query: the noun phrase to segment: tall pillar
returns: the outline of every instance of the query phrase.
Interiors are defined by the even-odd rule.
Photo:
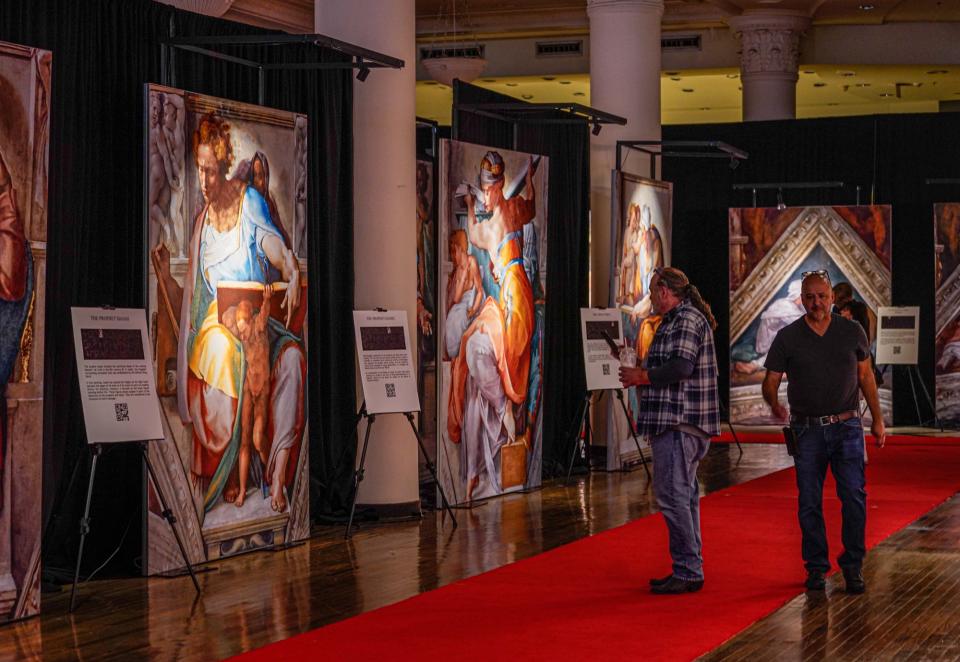
[[[353,139],[355,308],[368,310],[377,307],[407,311],[409,325],[416,323],[415,75],[415,0],[326,0],[314,3],[316,32],[404,60],[404,69],[373,69],[365,82],[354,81]],[[405,418],[398,414],[378,416],[372,431],[358,503],[382,506],[419,505],[418,468],[418,445]],[[361,425],[359,432],[361,443],[366,429]],[[411,325],[410,336],[417,337]]]
[[[618,140],[659,140],[661,134],[660,80],[661,58],[661,20],[664,8],[663,0],[588,0],[588,13],[590,29],[590,103],[592,107],[624,117],[629,121],[626,126],[604,125],[599,135],[591,138],[590,166],[591,172],[591,305],[608,305],[610,273],[611,209],[611,172],[615,167],[615,145]],[[648,161],[635,152],[628,162],[627,169],[637,174],[648,175]]]
[[[741,45],[742,121],[794,119],[796,115],[796,85],[798,80],[799,48],[800,38],[811,22],[808,16],[795,13],[777,13],[769,11],[753,12],[748,11],[727,21]]]

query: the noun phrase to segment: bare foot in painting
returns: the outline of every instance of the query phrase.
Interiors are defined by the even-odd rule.
[[[239,491],[239,487],[236,485],[231,485],[226,487],[223,494],[223,498],[225,502],[235,503],[238,497]]]
[[[245,490],[239,490],[238,488],[238,493],[233,502],[236,507],[242,507],[245,499]]]
[[[472,495],[474,491],[478,485],[480,480],[480,476],[474,476],[468,482],[466,498],[468,502],[472,500]]]
[[[271,508],[277,512],[284,512],[287,507],[287,502],[282,483],[275,481],[271,489]]]

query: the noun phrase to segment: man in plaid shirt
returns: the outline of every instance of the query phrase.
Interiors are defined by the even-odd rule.
[[[719,433],[717,370],[713,333],[716,323],[709,307],[682,271],[671,268],[656,269],[650,284],[650,297],[654,313],[662,316],[644,365],[636,368],[620,367],[620,378],[625,387],[640,386],[638,433],[650,436],[654,466],[654,494],[668,527],[670,552],[673,562],[672,574],[650,581],[652,593],[671,594],[699,591],[704,583],[702,563],[699,509],[699,486],[696,475],[698,464],[708,450],[710,437]]]

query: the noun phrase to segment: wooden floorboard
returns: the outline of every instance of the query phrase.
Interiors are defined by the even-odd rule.
[[[494,499],[476,508],[456,511],[461,526],[455,531],[435,512],[418,521],[392,524],[362,524],[351,541],[343,541],[343,526],[317,527],[308,543],[279,552],[254,553],[210,564],[213,570],[199,575],[204,597],[195,601],[189,578],[104,580],[82,585],[77,613],[67,614],[68,592],[44,597],[42,616],[0,628],[0,660],[217,660],[363,613],[626,523],[655,511],[651,488],[641,468],[627,474],[596,472],[570,481],[550,481],[541,490]],[[801,595],[703,658],[710,660],[899,660],[960,659],[960,498],[953,499],[869,552],[864,569],[869,591],[863,596],[844,595],[841,577],[831,577],[826,593]],[[741,458],[735,445],[715,444],[701,466],[701,483],[704,494],[750,480],[791,465],[782,445],[746,444]],[[664,549],[664,573],[670,562]]]

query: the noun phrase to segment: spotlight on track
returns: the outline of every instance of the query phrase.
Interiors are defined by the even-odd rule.
[[[356,79],[363,83],[366,80],[370,73],[370,69],[366,66],[362,59],[358,64],[358,71],[356,75]]]
[[[777,196],[777,207],[776,205],[777,210],[781,211],[786,210],[787,206],[784,202],[783,198],[782,189],[778,189]]]
[[[598,122],[594,122],[592,130],[592,135],[597,136],[600,134],[602,127],[600,123]]]

